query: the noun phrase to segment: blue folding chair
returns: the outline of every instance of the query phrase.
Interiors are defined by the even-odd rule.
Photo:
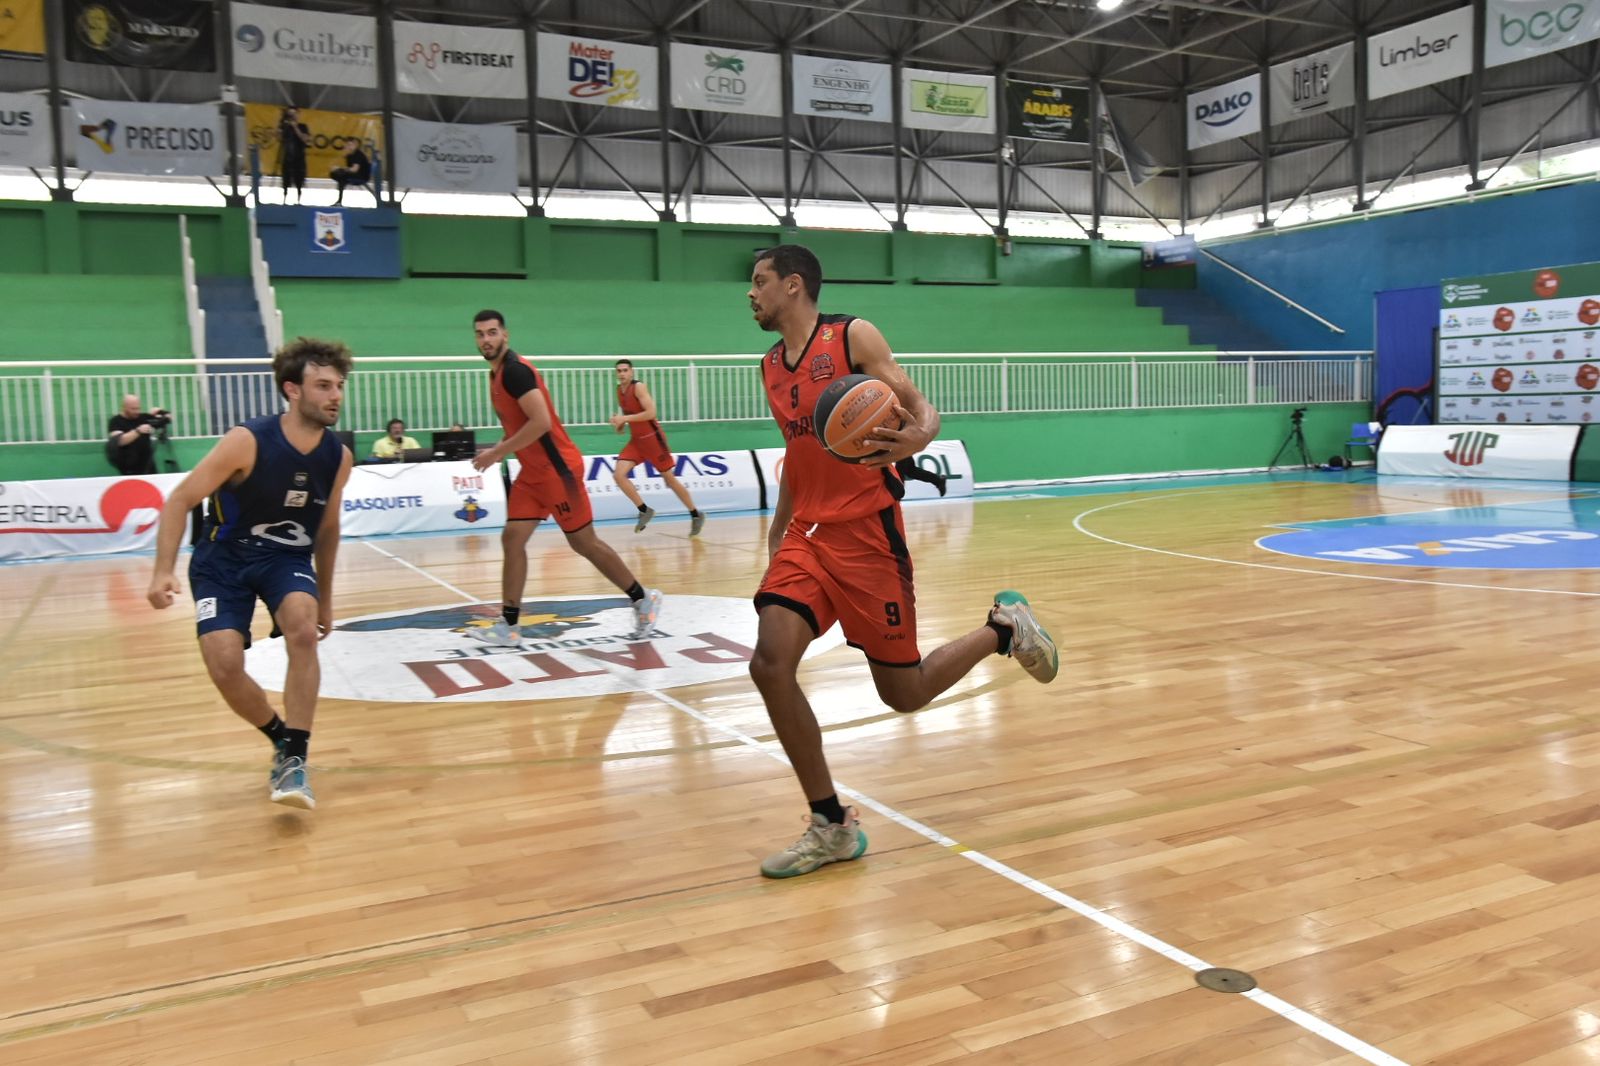
[[[1367,422],[1352,423],[1349,439],[1344,442],[1343,450],[1346,466],[1353,465],[1352,448],[1368,448],[1375,462],[1378,443],[1382,432],[1380,424]]]

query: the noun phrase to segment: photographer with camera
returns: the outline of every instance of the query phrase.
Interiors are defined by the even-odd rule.
[[[158,435],[164,437],[172,417],[169,411],[159,408],[147,413],[142,412],[139,396],[129,393],[123,399],[120,413],[109,419],[106,452],[108,461],[122,475],[146,475],[156,473],[152,438]]]

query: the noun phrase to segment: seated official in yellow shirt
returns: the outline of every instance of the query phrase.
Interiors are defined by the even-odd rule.
[[[404,434],[405,424],[401,419],[392,419],[387,425],[386,436],[378,440],[373,447],[372,454],[374,458],[386,460],[400,460],[404,458],[404,452],[409,449],[417,449],[422,446],[414,439]]]

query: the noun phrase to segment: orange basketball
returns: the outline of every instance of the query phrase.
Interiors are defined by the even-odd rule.
[[[852,374],[839,379],[828,385],[818,400],[813,413],[814,430],[821,444],[831,455],[845,462],[858,463],[878,453],[882,448],[865,440],[880,426],[888,425],[898,429],[900,424],[893,410],[896,400],[893,390],[881,380],[862,374]]]

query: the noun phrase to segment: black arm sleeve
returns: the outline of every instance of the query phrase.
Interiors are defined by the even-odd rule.
[[[538,388],[538,382],[531,368],[520,360],[507,360],[502,377],[502,386],[512,398],[518,399],[528,392]]]

